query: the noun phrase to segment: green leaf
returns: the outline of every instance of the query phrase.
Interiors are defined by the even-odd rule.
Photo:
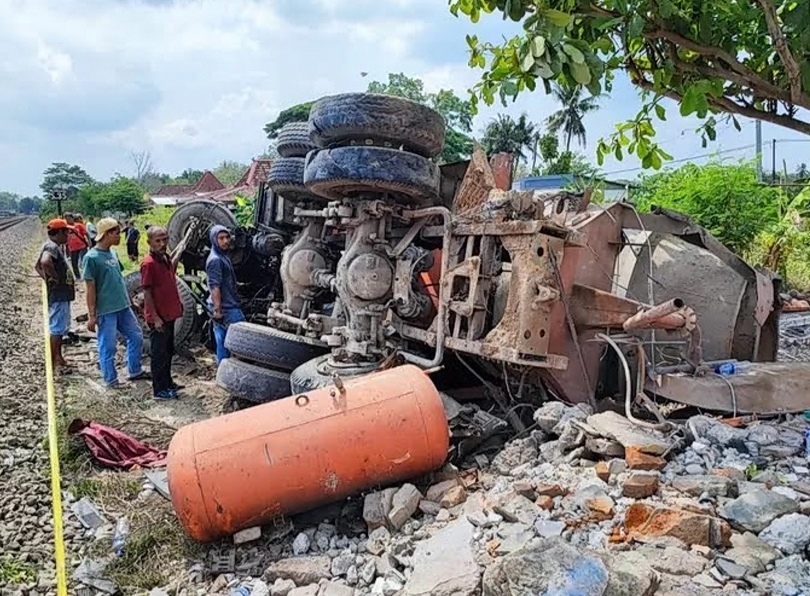
[[[662,161],[659,155],[657,150],[655,150],[650,153],[650,164],[652,168],[657,170],[661,168],[662,165]]]
[[[516,83],[512,81],[506,81],[501,88],[503,93],[508,96],[512,97],[516,96],[518,92],[518,88]]]
[[[656,114],[659,119],[665,121],[666,119],[666,111],[664,107],[659,104],[656,104],[655,107]]]
[[[523,58],[521,62],[521,69],[526,72],[531,71],[535,63],[535,59],[531,52],[528,52]]]
[[[582,85],[588,85],[591,80],[591,73],[587,65],[573,62],[568,64],[571,73],[576,82]]]
[[[580,64],[584,64],[585,60],[585,57],[582,52],[571,44],[563,44],[563,51],[572,59],[574,63]]]
[[[466,35],[466,40],[467,44],[471,49],[475,49],[479,43],[478,38],[477,36],[473,35]]]
[[[534,68],[532,74],[541,78],[546,79],[552,78],[554,76],[554,72],[549,64],[542,60],[537,60],[534,65]]]
[[[570,14],[557,10],[549,9],[545,10],[543,14],[545,18],[553,24],[558,27],[568,27],[572,21],[572,17]]]
[[[541,35],[537,35],[532,39],[531,44],[531,53],[534,57],[538,58],[542,56],[545,52],[545,46],[546,42],[545,38]]]
[[[645,23],[643,19],[638,13],[634,13],[630,20],[628,30],[628,35],[632,38],[636,38],[640,36],[643,30]]]
[[[592,47],[596,50],[598,50],[604,53],[608,53],[614,50],[614,45],[610,38],[606,37],[602,37],[592,43]]]
[[[695,86],[689,86],[687,89],[682,98],[680,105],[680,114],[685,117],[697,111],[699,106],[700,96]]]

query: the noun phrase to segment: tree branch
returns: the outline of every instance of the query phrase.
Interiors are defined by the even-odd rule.
[[[716,109],[723,112],[744,116],[768,122],[806,134],[810,135],[810,123],[788,116],[760,110],[739,104],[726,97],[714,97],[706,95],[707,102]],[[631,73],[631,82],[645,90],[663,95],[680,103],[683,98],[680,94],[671,89],[658,90],[653,83],[646,79],[633,63],[628,66]]]
[[[770,0],[757,0],[762,8],[770,35],[774,43],[777,52],[784,66],[788,73],[790,82],[790,94],[791,102],[797,105],[802,105],[802,93],[800,68],[793,57],[787,42],[777,22],[776,10]]]
[[[678,46],[703,56],[714,58],[726,63],[737,76],[736,82],[744,81],[745,86],[757,87],[762,91],[766,92],[768,97],[785,100],[789,98],[791,102],[798,106],[810,109],[810,96],[799,92],[794,100],[791,94],[787,96],[785,90],[764,79],[754,71],[740,62],[731,54],[720,48],[701,45],[674,32],[659,28],[643,35],[649,39],[659,39],[668,41]],[[720,75],[724,78],[728,76]]]

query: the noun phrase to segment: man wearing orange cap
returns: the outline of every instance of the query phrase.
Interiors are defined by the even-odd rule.
[[[47,226],[48,239],[43,246],[35,269],[45,281],[47,286],[49,313],[49,327],[52,363],[56,371],[67,373],[72,372],[62,354],[62,339],[69,331],[71,319],[70,303],[75,299],[75,278],[62,249],[67,244],[71,226],[63,219],[52,219]]]

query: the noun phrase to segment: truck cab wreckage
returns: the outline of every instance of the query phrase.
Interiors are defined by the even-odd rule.
[[[270,300],[266,325],[240,323],[230,327],[226,343],[233,356],[220,363],[217,381],[232,394],[262,405],[180,429],[169,450],[169,477],[174,507],[190,535],[203,541],[436,469],[447,459],[452,435],[459,458],[509,424],[518,434],[527,431],[533,410],[552,398],[585,405],[592,411],[618,409],[634,424],[663,431],[673,427],[660,410],[661,397],[679,404],[739,414],[804,410],[800,389],[810,380],[802,367],[774,362],[778,348],[779,278],[751,267],[683,215],[662,210],[640,215],[629,203],[594,204],[591,193],[513,191],[478,148],[469,163],[438,167],[433,160],[445,142],[442,117],[425,106],[389,96],[349,94],[324,98],[314,104],[308,123],[288,124],[279,136],[279,153],[259,202],[283,216],[273,227],[292,231],[277,268],[284,295]],[[726,377],[714,372],[728,362],[746,372]],[[491,399],[492,413],[476,404]]]

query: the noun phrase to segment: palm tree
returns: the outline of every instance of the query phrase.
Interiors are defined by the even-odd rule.
[[[511,154],[516,158],[513,162],[513,168],[517,167],[518,162],[526,158],[524,149],[534,150],[537,138],[536,125],[528,120],[528,116],[524,113],[516,120],[507,114],[500,114],[486,126],[482,140],[483,146],[489,155],[502,152]]]
[[[583,119],[586,114],[599,109],[598,101],[602,96],[595,96],[583,97],[584,88],[580,85],[574,86],[562,85],[555,83],[552,87],[552,94],[563,107],[548,118],[547,123],[550,133],[557,134],[561,131],[566,135],[566,152],[570,152],[571,138],[576,138],[582,147],[586,147],[586,131]]]

